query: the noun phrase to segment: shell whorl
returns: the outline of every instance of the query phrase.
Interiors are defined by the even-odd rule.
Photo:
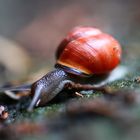
[[[98,29],[89,27],[76,27],[78,28],[74,28],[60,44],[57,51],[57,64],[67,67],[71,69],[75,69],[79,71],[88,75],[98,74],[102,74],[107,73],[114,69],[119,63],[121,58],[121,49],[120,45],[116,39],[115,39],[111,36],[102,32]]]

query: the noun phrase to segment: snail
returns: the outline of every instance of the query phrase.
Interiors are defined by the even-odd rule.
[[[59,45],[56,52],[56,60],[55,69],[52,71],[48,73],[40,79],[30,85],[20,87],[17,87],[17,90],[25,90],[29,88],[31,89],[31,93],[33,97],[33,98],[29,107],[28,110],[32,110],[33,108],[36,104],[43,105],[45,104],[56,96],[64,87],[65,86],[69,84],[74,85],[73,83],[77,83],[80,85],[75,87],[81,89],[82,89],[82,85],[81,87],[80,84],[84,84],[88,82],[95,76],[105,75],[109,74],[112,70],[116,68],[120,62],[121,58],[121,55],[122,51],[119,42],[110,35],[107,34],[96,28],[88,27],[75,27],[75,28],[71,30],[68,34],[62,41]]]

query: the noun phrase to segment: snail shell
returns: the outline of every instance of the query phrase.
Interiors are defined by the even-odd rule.
[[[56,64],[62,67],[64,67],[68,70],[75,74],[78,72],[86,75],[103,74],[108,73],[112,70],[119,64],[121,57],[121,49],[120,45],[116,39],[109,35],[100,31],[99,29],[88,27],[77,27],[72,30],[60,44],[56,53],[57,60]]]

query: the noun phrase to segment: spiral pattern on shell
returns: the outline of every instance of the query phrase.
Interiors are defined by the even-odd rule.
[[[57,60],[56,64],[70,68],[71,70],[75,69],[75,70],[88,75],[99,74],[109,73],[112,70],[119,64],[121,57],[121,53],[122,51],[119,42],[110,35],[104,33],[98,29],[97,28],[85,27],[76,27],[70,32],[69,33],[60,44],[56,53]]]

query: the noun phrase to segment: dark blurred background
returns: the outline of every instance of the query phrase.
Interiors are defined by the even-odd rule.
[[[0,71],[2,79],[1,82],[11,79],[15,79],[15,77],[25,76],[29,71],[34,71],[35,68],[39,69],[46,66],[46,71],[48,69],[52,69],[55,62],[55,51],[58,45],[61,40],[69,30],[75,26],[79,25],[92,26],[99,28],[108,33],[112,35],[119,40],[123,48],[124,59],[137,59],[140,54],[140,7],[140,0],[66,0],[68,1],[60,0],[0,0]]]

